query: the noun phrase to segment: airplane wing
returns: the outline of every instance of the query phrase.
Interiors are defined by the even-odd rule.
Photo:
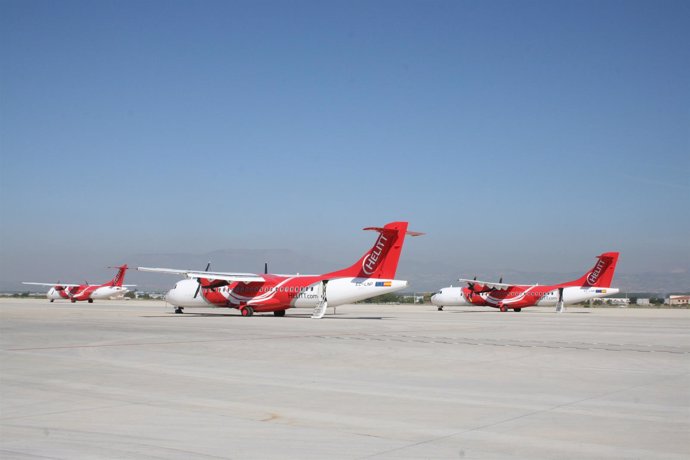
[[[79,284],[59,283],[50,283],[30,282],[22,282],[22,284],[31,285],[49,286],[52,287],[56,286],[67,287],[73,287],[80,286]]]
[[[164,273],[182,275],[188,278],[202,278],[212,280],[224,280],[230,282],[243,282],[247,283],[252,282],[261,282],[265,281],[264,277],[250,273],[236,273],[214,272],[194,270],[186,270],[162,268],[138,267],[137,270],[142,271]]]
[[[506,283],[500,283],[496,282],[484,281],[473,279],[459,279],[458,281],[470,284],[471,285],[477,284],[483,287],[495,290],[505,290],[515,286],[526,287],[533,287],[538,285],[518,285]]]

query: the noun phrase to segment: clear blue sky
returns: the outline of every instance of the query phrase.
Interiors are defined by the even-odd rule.
[[[406,256],[429,263],[444,261],[461,272],[498,265],[517,269],[579,271],[604,250],[621,250],[620,270],[634,273],[690,270],[690,3],[686,1],[415,1],[270,2],[208,1],[0,1],[0,226],[0,279],[15,271],[53,277],[40,269],[73,263],[88,267],[125,262],[128,255],[146,252],[201,252],[224,248],[287,248],[310,255],[351,262],[372,239],[359,228],[403,219],[428,236],[408,243]],[[254,270],[250,267],[215,267],[230,270]]]

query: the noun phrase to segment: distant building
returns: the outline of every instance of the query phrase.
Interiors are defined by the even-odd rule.
[[[611,305],[624,306],[628,306],[630,302],[630,299],[626,298],[607,298],[609,299],[605,299],[605,303]]]
[[[650,299],[648,298],[638,298],[636,304],[639,305],[643,305],[647,306],[650,305]]]
[[[690,302],[690,295],[670,295],[666,302],[668,305],[673,306],[688,306]]]

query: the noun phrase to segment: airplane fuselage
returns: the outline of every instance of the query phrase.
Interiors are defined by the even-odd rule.
[[[126,287],[118,286],[84,285],[65,287],[57,285],[50,288],[46,295],[49,300],[56,300],[63,299],[75,301],[102,300],[121,297],[129,291]]]
[[[599,298],[618,293],[620,289],[612,288],[570,286],[562,287],[557,285],[545,286],[522,286],[516,285],[504,290],[495,290],[477,293],[466,287],[445,287],[432,296],[431,300],[433,304],[440,307],[447,306],[485,306],[497,308],[504,307],[510,309],[538,306],[557,306],[559,299],[559,289],[563,289],[563,301],[564,305],[574,304],[595,298]]]
[[[166,301],[177,307],[208,306],[239,308],[250,305],[255,312],[266,312],[284,310],[291,308],[314,308],[324,300],[324,282],[328,306],[337,306],[400,290],[407,286],[407,281],[390,279],[345,277],[326,280],[320,275],[264,275],[265,282],[234,282],[225,286],[215,287],[202,287],[195,297],[199,285],[196,279],[187,279],[179,281],[166,295]]]

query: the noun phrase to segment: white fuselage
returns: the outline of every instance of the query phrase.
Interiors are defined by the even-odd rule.
[[[96,300],[100,300],[122,298],[130,290],[126,288],[119,286],[105,286],[97,289],[91,294],[91,298]]]
[[[127,288],[119,286],[104,286],[96,289],[90,293],[89,298],[97,300],[101,300],[121,298],[129,291]],[[61,292],[68,293],[68,299],[70,296],[79,297],[92,286],[84,286],[78,289],[70,290],[72,288],[67,288]],[[55,287],[51,287],[46,295],[47,299],[54,300],[65,299]]]
[[[407,287],[407,281],[401,280],[390,280],[367,278],[336,278],[328,281],[326,289],[327,300],[330,307],[355,302],[376,296],[397,291]],[[228,287],[222,287],[215,290],[228,301],[223,305],[214,302],[208,301],[201,291],[194,297],[199,285],[195,279],[186,279],[178,282],[166,295],[167,302],[177,307],[212,306],[232,306],[243,301],[250,305],[260,305],[259,297],[270,299],[270,293],[257,297],[254,301],[252,297],[244,298]],[[310,289],[295,294],[286,304],[286,308],[314,308],[322,302],[321,282],[310,284]],[[294,281],[299,275],[289,278]]]
[[[615,288],[583,287],[572,286],[563,288],[563,299],[564,305],[574,304],[595,298],[599,298],[619,293],[619,289]],[[440,307],[449,306],[476,306],[466,298],[461,287],[447,287],[441,289],[431,297],[431,302],[435,305]],[[559,289],[557,288],[549,292],[534,303],[534,306],[557,306],[559,298]],[[499,300],[494,303],[490,292],[487,293],[475,294],[483,299],[488,303],[498,305]],[[520,299],[517,297],[513,299],[500,299],[503,304],[509,307],[511,303]]]

